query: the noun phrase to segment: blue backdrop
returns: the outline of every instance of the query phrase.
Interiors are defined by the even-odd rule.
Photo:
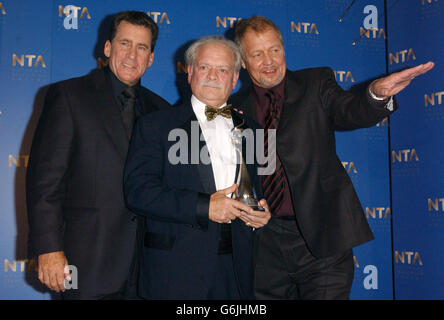
[[[24,188],[24,180],[31,141],[48,83],[82,75],[107,63],[103,50],[110,14],[129,9],[140,10],[150,15],[159,26],[160,32],[155,51],[154,63],[142,79],[142,84],[174,104],[188,95],[183,54],[190,41],[209,34],[221,34],[230,37],[238,19],[258,14],[267,16],[281,28],[285,39],[287,66],[291,69],[329,65],[335,72],[338,83],[345,89],[357,90],[365,83],[386,73],[388,66],[391,72],[432,59],[438,64],[428,75],[416,80],[407,91],[399,95],[400,110],[392,117],[369,129],[337,133],[338,153],[355,186],[376,239],[355,249],[355,277],[351,299],[393,299],[444,298],[443,252],[439,249],[444,237],[443,153],[442,149],[444,116],[442,77],[443,41],[442,36],[444,3],[438,0],[382,1],[315,0],[310,2],[299,0],[221,0],[215,1],[191,0],[114,1],[100,0],[45,1],[17,0],[1,0],[0,5],[0,121],[0,260],[3,267],[0,272],[0,299],[50,299],[50,294],[36,281],[35,262],[27,260],[27,224]],[[248,75],[244,72],[236,90],[247,82]],[[77,13],[77,25],[69,14]],[[75,6],[74,10],[67,10],[69,5]]]

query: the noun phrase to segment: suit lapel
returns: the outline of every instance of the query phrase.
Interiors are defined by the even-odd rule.
[[[277,132],[277,134],[285,130],[288,124],[295,124],[291,119],[294,117],[298,117],[301,110],[303,110],[303,105],[296,103],[302,97],[305,90],[305,84],[299,80],[295,78],[291,72],[287,69],[285,80],[285,100],[282,112],[281,118]]]
[[[184,110],[181,115],[183,122],[182,129],[184,129],[188,138],[188,153],[189,151],[188,163],[192,164],[191,168],[197,171],[197,175],[205,193],[211,194],[217,191],[216,189],[212,165],[211,162],[207,164],[202,163],[201,154],[203,148],[208,151],[199,123],[190,104],[183,106]],[[198,150],[196,150],[196,146],[198,146]]]
[[[121,157],[125,160],[129,144],[129,141],[126,134],[120,112],[119,107],[113,97],[111,84],[107,78],[104,70],[95,70],[92,74],[94,83],[96,87],[94,93],[92,107],[96,109],[99,116],[100,116],[106,131]]]

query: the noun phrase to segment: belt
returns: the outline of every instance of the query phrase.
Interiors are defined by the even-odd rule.
[[[224,224],[220,224],[220,233],[218,249],[218,253],[219,255],[228,254],[232,253],[232,239],[231,228],[231,224],[227,224],[223,223]]]

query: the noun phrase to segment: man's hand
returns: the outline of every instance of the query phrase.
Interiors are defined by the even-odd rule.
[[[38,260],[38,276],[39,280],[49,288],[56,291],[56,292],[65,291],[65,287],[64,283],[65,277],[69,277],[68,263],[63,251],[57,251],[39,255]]]
[[[382,98],[386,98],[392,96],[396,94],[405,88],[414,78],[431,70],[434,66],[434,62],[428,62],[428,63],[419,65],[415,67],[406,69],[402,71],[394,73],[382,78],[375,80],[371,85],[370,91],[378,97]]]
[[[209,211],[209,219],[215,222],[220,223],[227,223],[239,217],[248,213],[252,213],[253,211],[250,207],[236,200],[227,197],[227,195],[236,191],[238,185],[234,184],[231,187],[218,191],[212,194],[210,198]]]
[[[242,220],[246,223],[246,225],[257,229],[262,227],[267,224],[271,216],[267,203],[265,199],[261,199],[259,202],[259,206],[265,209],[265,211],[254,211],[254,210],[247,214],[246,213],[241,215],[240,218]]]

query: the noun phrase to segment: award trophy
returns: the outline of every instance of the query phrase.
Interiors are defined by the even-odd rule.
[[[247,167],[243,158],[242,151],[242,141],[243,137],[242,133],[242,129],[238,128],[244,123],[232,129],[232,141],[235,148],[239,167],[238,173],[235,182],[238,186],[237,193],[233,193],[233,198],[247,205],[257,211],[264,211],[266,210],[258,205],[258,201],[255,190],[251,182],[250,176],[248,172]]]

